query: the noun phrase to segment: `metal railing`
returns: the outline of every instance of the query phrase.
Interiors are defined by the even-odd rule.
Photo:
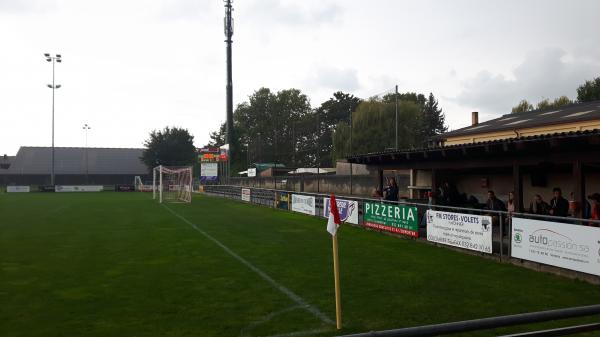
[[[503,316],[492,317],[472,320],[438,324],[391,330],[377,331],[346,335],[339,337],[402,337],[433,336],[482,330],[542,322],[578,317],[590,316],[600,314],[600,305],[595,305],[552,310]],[[515,334],[510,336],[560,336],[575,333],[600,330],[600,323],[588,324],[519,334]]]

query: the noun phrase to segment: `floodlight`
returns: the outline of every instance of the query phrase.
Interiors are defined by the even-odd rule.
[[[62,85],[58,84],[54,87],[57,89],[61,87],[61,86]]]
[[[51,84],[47,84],[48,87],[51,88],[52,88],[52,85]]]
[[[61,63],[61,59],[59,57],[58,59],[57,57],[56,62]]]
[[[47,62],[51,62],[51,59],[49,58],[46,59]]]
[[[49,59],[50,55],[49,53],[45,53],[44,55],[47,59],[48,57]]]
[[[61,58],[61,54],[56,54],[57,59],[58,58]]]

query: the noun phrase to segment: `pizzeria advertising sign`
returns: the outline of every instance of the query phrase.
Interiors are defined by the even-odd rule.
[[[389,204],[374,202],[365,202],[363,213],[364,225],[368,227],[414,237],[418,237],[418,221],[417,208],[410,206],[394,204]]]

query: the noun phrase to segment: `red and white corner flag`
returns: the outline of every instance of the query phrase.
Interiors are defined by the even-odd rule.
[[[327,231],[333,236],[335,236],[338,228],[341,222],[339,213],[335,197],[332,193],[331,195],[330,200],[329,214],[328,216]]]

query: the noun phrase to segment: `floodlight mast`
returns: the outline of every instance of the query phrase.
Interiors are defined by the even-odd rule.
[[[55,84],[55,62],[62,63],[62,58],[61,54],[56,54],[55,56],[51,56],[49,53],[45,53],[44,56],[47,62],[52,62],[52,84],[48,84],[47,86],[52,89],[52,138],[51,161],[51,185],[55,185],[55,152],[54,139],[55,129],[54,124],[55,124],[54,120],[55,110],[55,90],[61,87],[60,83],[59,85]]]
[[[89,184],[89,172],[88,157],[89,159],[88,152],[88,131],[92,128],[86,123],[85,123],[82,129],[85,131],[85,156],[86,176],[86,184]]]
[[[233,12],[232,4],[233,0],[223,0],[225,3],[224,31],[226,39],[227,73],[226,96],[226,142],[229,146],[228,152],[229,152],[227,164],[228,168],[227,178],[229,178],[230,172],[229,167],[235,153],[235,149],[233,144],[235,136],[233,121],[233,109],[232,86],[232,47],[233,25],[232,10]]]

